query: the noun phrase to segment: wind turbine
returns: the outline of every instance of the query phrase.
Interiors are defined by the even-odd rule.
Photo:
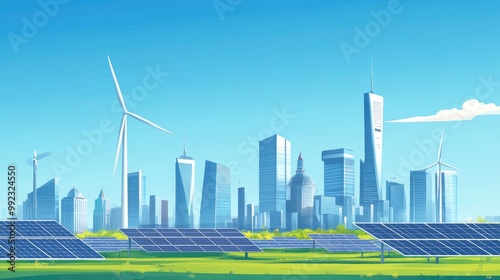
[[[122,217],[122,228],[128,228],[128,165],[127,142],[127,117],[130,116],[142,122],[160,130],[169,134],[174,134],[167,130],[148,120],[127,110],[111,61],[108,55],[108,60],[111,72],[115,85],[119,102],[123,110],[122,120],[118,137],[118,143],[116,153],[115,163],[114,168],[114,174],[116,173],[116,169],[120,150],[120,147],[122,147],[122,195],[121,199]]]
[[[424,170],[430,169],[431,168],[435,166],[437,166],[437,171],[436,194],[436,203],[438,203],[437,207],[436,211],[437,210],[439,217],[437,220],[440,223],[444,222],[443,221],[442,213],[443,211],[442,186],[442,177],[441,179],[442,174],[441,169],[442,171],[442,166],[445,166],[452,169],[459,170],[459,169],[455,167],[443,162],[441,158],[442,152],[442,146],[444,134],[444,130],[443,128],[440,141],[438,153],[438,158],[437,162],[423,169]]]
[[[37,166],[38,160],[40,160],[52,154],[52,152],[47,152],[37,155],[36,150],[34,150],[33,158],[26,161],[27,164],[32,164],[33,168],[33,193],[32,216],[33,220],[37,220],[37,207],[36,184]]]

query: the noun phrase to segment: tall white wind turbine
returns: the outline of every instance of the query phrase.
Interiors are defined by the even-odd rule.
[[[116,173],[116,169],[120,150],[120,147],[122,147],[122,194],[121,198],[122,222],[122,228],[128,228],[128,165],[127,142],[127,116],[130,116],[142,122],[160,130],[169,134],[174,134],[169,131],[146,119],[127,110],[112,64],[110,59],[108,55],[108,60],[111,72],[115,85],[119,102],[123,110],[122,120],[118,137],[118,143],[116,153],[115,163],[114,168],[114,174]]]
[[[438,158],[437,162],[423,169],[424,170],[430,169],[431,168],[435,166],[437,166],[437,174],[436,191],[437,215],[439,215],[438,219],[437,217],[437,222],[442,223],[443,221],[443,216],[442,218],[443,210],[442,185],[442,177],[441,179],[442,173],[442,166],[445,166],[452,169],[459,170],[459,169],[455,167],[443,162],[441,158],[442,152],[442,146],[444,134],[444,130],[443,128],[440,141],[438,153]]]
[[[33,193],[32,214],[32,219],[35,220],[37,219],[37,200],[36,191],[37,185],[36,181],[37,175],[37,167],[38,161],[52,154],[52,152],[47,152],[37,155],[36,150],[34,150],[33,158],[26,161],[26,163],[31,164],[32,164],[33,168]]]

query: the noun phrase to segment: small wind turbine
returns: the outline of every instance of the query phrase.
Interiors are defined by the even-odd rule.
[[[160,130],[169,134],[173,134],[152,122],[146,119],[127,110],[111,61],[108,55],[108,60],[111,72],[115,85],[119,102],[123,110],[122,120],[118,137],[118,143],[116,153],[115,163],[114,168],[114,174],[116,173],[116,169],[120,150],[120,147],[122,147],[122,195],[121,199],[122,201],[121,205],[122,211],[122,228],[128,228],[128,164],[127,141],[127,116],[130,116],[142,122]]]
[[[459,170],[459,169],[448,164],[443,162],[441,158],[442,152],[442,146],[444,134],[444,130],[443,128],[440,141],[438,153],[438,158],[437,162],[423,169],[424,170],[426,170],[435,166],[437,166],[437,174],[436,191],[436,195],[437,211],[439,216],[437,220],[440,223],[444,222],[443,221],[442,213],[443,211],[442,186],[442,171],[441,173],[442,166],[445,166],[452,169]]]
[[[33,168],[33,194],[32,215],[32,219],[35,220],[37,219],[37,206],[36,185],[37,165],[38,161],[52,154],[52,152],[47,152],[37,155],[36,150],[34,150],[33,158],[26,161],[27,164],[32,164]]]

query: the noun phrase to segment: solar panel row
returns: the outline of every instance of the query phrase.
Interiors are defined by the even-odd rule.
[[[129,248],[129,240],[121,240],[106,238],[86,238],[82,241],[97,252],[116,252],[130,249]],[[144,250],[139,246],[134,242],[132,240],[130,250]]]
[[[385,244],[389,245],[402,254],[408,256],[496,256],[500,255],[500,223],[358,223],[356,225],[378,239]]]
[[[15,221],[16,231],[16,238],[31,237],[74,237],[74,235],[55,221]],[[8,237],[10,233],[8,227],[9,221],[0,221],[0,237]]]
[[[126,235],[146,251],[151,252],[251,252],[262,251],[249,240],[237,229],[119,229]]]
[[[103,257],[78,239],[43,239],[17,239],[15,244],[16,252],[16,257],[19,259],[102,259]],[[5,240],[1,240],[0,246],[5,252],[11,245]]]

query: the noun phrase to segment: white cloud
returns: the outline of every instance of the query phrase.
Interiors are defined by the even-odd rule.
[[[475,99],[471,99],[464,102],[461,109],[454,108],[450,109],[442,110],[438,112],[434,115],[426,116],[419,116],[389,121],[390,122],[435,122],[458,121],[464,121],[471,120],[476,117],[482,115],[500,115],[500,106],[498,106],[493,103],[486,104],[479,101]]]

